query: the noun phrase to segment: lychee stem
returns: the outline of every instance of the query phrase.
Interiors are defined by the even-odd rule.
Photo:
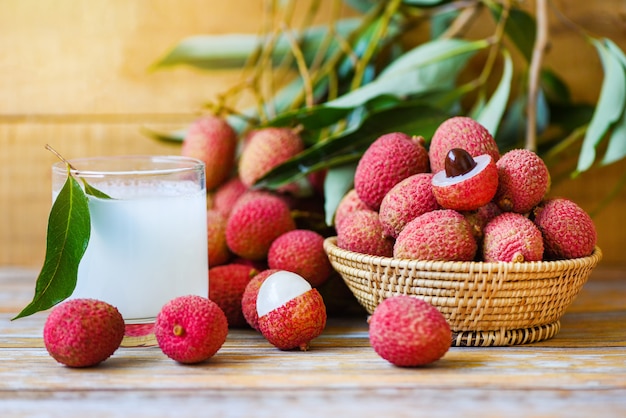
[[[304,342],[299,345],[299,349],[302,351],[306,351],[308,350],[310,346],[309,347],[309,342]]]
[[[179,324],[174,325],[174,326],[172,331],[174,335],[180,337],[184,335],[185,333],[185,329]]]

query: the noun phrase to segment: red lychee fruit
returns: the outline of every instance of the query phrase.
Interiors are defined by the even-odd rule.
[[[370,255],[390,257],[393,253],[393,239],[385,235],[384,231],[377,212],[368,209],[353,212],[344,219],[337,231],[337,246],[346,250]]]
[[[340,225],[343,220],[347,216],[351,213],[358,210],[370,209],[358,196],[355,189],[351,189],[343,196],[339,202],[335,212],[334,222],[336,229],[340,228]]]
[[[472,261],[476,255],[477,245],[470,225],[463,215],[456,211],[449,209],[442,209],[425,213],[409,222],[397,237],[393,250],[393,256],[396,258],[426,260],[455,261]]]
[[[213,196],[213,209],[221,213],[224,217],[228,217],[232,209],[237,201],[248,189],[238,177],[233,177],[218,187]]]
[[[258,292],[263,281],[272,274],[282,270],[272,269],[267,269],[262,271],[253,277],[245,288],[242,298],[242,311],[247,323],[252,328],[258,331],[259,330],[258,321],[258,316],[256,304],[257,300]]]
[[[198,363],[206,360],[215,355],[225,342],[228,332],[228,324],[226,316],[216,303],[207,298],[195,295],[188,295],[174,298],[165,304],[157,316],[154,330],[157,343],[165,355],[178,362],[187,364]]]
[[[467,151],[472,157],[476,157],[480,155],[487,154],[491,156],[494,162],[499,161],[500,155],[496,142],[487,129],[474,119],[464,116],[457,116],[448,119],[441,124],[434,133],[429,146],[429,153],[431,172],[436,173],[445,169],[445,160],[448,153],[451,149],[457,148],[461,148]]]
[[[270,269],[278,269],[285,270],[299,274],[307,280],[314,287],[321,285],[328,279],[332,270],[332,267],[323,247],[324,237],[315,231],[303,229],[297,229],[285,233],[275,239],[270,248],[268,254],[268,265]]]
[[[461,148],[453,148],[448,154],[445,161],[447,167],[432,176],[432,191],[438,203],[444,208],[460,211],[469,211],[474,210],[489,203],[495,195],[498,185],[498,170],[491,156],[487,154],[474,157]]]
[[[369,319],[369,339],[372,347],[378,355],[396,366],[403,367],[412,367],[426,365],[442,358],[447,352],[451,346],[452,336],[451,328],[443,315],[434,307],[423,300],[405,295],[397,295],[386,299],[377,306]]]
[[[433,173],[420,173],[408,177],[397,184],[385,195],[381,204],[379,212],[379,218],[383,228],[384,233],[388,236],[396,238],[405,225],[413,219],[427,212],[433,211],[441,208],[433,194],[431,181],[433,176]]]
[[[289,128],[275,127],[269,127],[256,130],[249,137],[240,157],[239,164],[239,174],[242,182],[249,187],[253,185],[262,177],[274,168],[297,155],[299,153],[304,150],[304,144],[299,134],[295,131]]]
[[[482,249],[483,260],[487,262],[493,262],[498,261],[509,262],[542,261],[544,248],[541,233],[534,223],[529,219],[523,215],[512,212],[505,212],[495,217],[484,227]]]
[[[279,198],[271,195],[261,195],[241,201],[234,208],[227,221],[226,230],[226,241],[231,251],[239,256],[252,260],[260,260],[266,257],[272,242],[279,236],[286,232],[296,228],[295,222],[286,203]]]
[[[535,210],[534,222],[542,233],[544,241],[544,258],[549,259],[569,259],[589,256],[593,253],[597,240],[597,232],[593,221],[587,212],[570,199],[556,197],[545,200]]]
[[[463,212],[463,214],[472,227],[473,234],[478,241],[482,241],[483,235],[483,230],[487,223],[502,213],[501,209],[492,201],[477,209],[472,211]]]
[[[255,268],[241,264],[226,264],[210,268],[208,273],[209,287],[209,298],[218,305],[227,317],[229,327],[233,328],[246,326],[247,324],[242,311],[242,299],[245,288],[250,281],[258,272]]]
[[[58,362],[71,367],[85,367],[94,366],[108,359],[119,347],[124,336],[125,328],[125,323],[117,308],[103,301],[92,299],[81,298],[68,300],[53,308],[45,323],[43,333],[44,344],[49,354]]]
[[[231,253],[226,242],[226,217],[216,210],[210,209],[207,212],[207,228],[208,250],[208,255],[209,265],[212,267],[224,264],[231,258]]]
[[[199,119],[190,125],[182,143],[181,151],[181,155],[198,159],[205,163],[206,177],[206,185],[208,191],[214,189],[226,180],[230,174],[235,164],[235,157],[238,139],[236,133],[226,120],[213,114]]]
[[[259,329],[263,336],[273,345],[282,350],[288,350],[297,349],[305,351],[309,348],[310,342],[321,334],[325,327],[327,318],[325,305],[323,299],[318,291],[310,286],[306,280],[297,274],[285,271],[280,271],[272,274],[263,281],[257,295],[257,308]]]
[[[549,191],[551,180],[548,169],[543,160],[534,152],[524,149],[514,149],[504,154],[497,163],[498,173],[498,189],[494,200],[503,211],[510,211],[518,213],[527,213],[540,203]]]
[[[428,152],[424,146],[423,138],[412,138],[403,133],[396,132],[383,135],[374,141],[363,154],[358,162],[354,177],[354,187],[360,199],[373,210],[378,211],[383,198],[391,188],[404,179],[414,174],[428,172],[429,168]]]

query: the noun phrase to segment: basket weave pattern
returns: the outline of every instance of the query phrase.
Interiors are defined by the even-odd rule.
[[[601,258],[602,252],[597,246],[592,256],[576,259],[539,262],[511,263],[433,261],[411,260],[372,256],[344,250],[336,246],[336,236],[325,239],[324,247],[334,268],[342,277],[356,298],[370,314],[381,301],[393,295],[404,294],[416,296],[432,304],[446,317],[455,335],[454,345],[463,346],[510,345],[539,341],[553,337],[560,329],[559,320],[578,293]]]

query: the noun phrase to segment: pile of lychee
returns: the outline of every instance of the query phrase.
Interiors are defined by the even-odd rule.
[[[472,118],[457,116],[446,120],[436,130],[427,149],[423,138],[395,132],[381,136],[367,149],[359,161],[354,175],[354,188],[343,197],[336,211],[337,244],[340,248],[365,254],[406,259],[453,261],[522,262],[578,258],[591,255],[595,249],[597,236],[593,220],[580,206],[566,198],[548,196],[551,183],[550,173],[545,163],[535,152],[525,149],[513,149],[501,155],[495,140],[486,128]]]

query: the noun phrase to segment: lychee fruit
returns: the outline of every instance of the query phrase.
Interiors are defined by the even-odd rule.
[[[398,183],[386,194],[381,203],[379,214],[380,222],[386,235],[395,238],[409,221],[425,213],[441,208],[436,199],[433,193],[431,181],[433,176],[433,173],[419,173],[408,177]]]
[[[477,209],[491,201],[495,195],[498,185],[498,171],[495,163],[490,155],[486,154],[474,157],[462,148],[454,148],[449,151],[445,161],[445,169],[438,172],[432,177],[432,191],[438,203],[444,208],[460,211],[469,211]]]
[[[491,201],[475,210],[463,212],[463,214],[472,227],[473,234],[477,241],[482,241],[483,235],[483,230],[487,223],[497,216],[501,214],[502,210],[492,201]]]
[[[247,285],[250,281],[258,272],[255,268],[241,264],[226,264],[210,268],[208,273],[209,287],[209,292],[208,297],[218,305],[227,317],[229,327],[233,328],[246,326],[247,324],[242,311],[242,300],[243,294]]]
[[[279,236],[288,231],[295,229],[296,225],[291,215],[290,210],[286,203],[278,197],[266,194],[247,199],[243,202],[239,202],[232,211],[227,221],[226,230],[226,242],[231,251],[237,255],[252,260],[260,260],[266,257],[272,242]]]
[[[174,298],[165,304],[157,316],[154,330],[157,343],[165,355],[180,363],[189,364],[202,362],[212,357],[221,348],[225,341],[228,333],[228,324],[226,316],[216,303],[207,298],[196,295],[187,295]]]
[[[375,309],[369,320],[369,338],[371,346],[378,355],[396,366],[403,367],[413,367],[425,365],[436,361],[443,357],[451,347],[452,339],[451,329],[445,317],[433,306],[423,300],[405,295],[396,295],[383,300]]]
[[[197,120],[190,125],[183,140],[181,148],[181,155],[198,159],[205,163],[206,177],[206,185],[208,191],[214,189],[226,180],[235,166],[235,158],[238,139],[236,133],[226,120],[218,116],[212,115],[208,115]]]
[[[242,298],[242,312],[246,321],[250,327],[258,331],[259,330],[257,309],[256,305],[258,292],[262,283],[272,274],[282,270],[274,269],[266,269],[254,276],[246,286]]]
[[[337,231],[337,246],[345,250],[371,255],[389,257],[393,254],[393,239],[386,236],[379,218],[379,214],[375,211],[367,209],[353,212],[344,219]]]
[[[249,189],[243,183],[239,177],[233,177],[222,184],[216,189],[213,198],[213,209],[221,213],[223,216],[228,217],[237,200]]]
[[[472,229],[469,223],[461,213],[450,209],[440,209],[423,214],[409,222],[397,237],[393,250],[394,258],[426,260],[455,261],[470,261],[474,259],[477,249],[477,243],[472,233]]]
[[[207,228],[208,250],[208,256],[209,266],[213,267],[224,264],[231,258],[231,253],[226,242],[226,217],[221,213],[216,210],[210,209],[207,212]]]
[[[513,212],[504,212],[491,220],[483,229],[482,257],[485,262],[495,262],[497,261],[508,262],[541,261],[543,257],[544,246],[542,236],[540,231],[532,221],[523,215]]]
[[[354,187],[360,199],[368,205],[370,209],[378,211],[383,198],[391,188],[402,180],[414,174],[428,172],[429,168],[428,152],[424,146],[424,140],[420,137],[413,138],[403,133],[395,132],[383,135],[374,141],[366,150],[358,162],[354,177]]]
[[[274,168],[292,158],[304,150],[304,144],[299,134],[294,129],[279,127],[269,127],[256,130],[250,136],[241,154],[239,162],[239,175],[243,183],[249,187],[253,185],[262,177]]]
[[[358,196],[355,189],[350,189],[340,200],[336,209],[334,219],[334,223],[336,228],[340,228],[340,225],[344,218],[353,212],[359,210],[370,209],[368,205],[363,202]]]
[[[119,347],[124,336],[125,328],[125,323],[117,308],[103,301],[85,298],[69,299],[53,308],[45,323],[43,333],[44,344],[49,354],[59,363],[72,367],[85,367],[94,366],[108,359]]]
[[[270,269],[278,269],[290,271],[298,274],[305,278],[314,288],[324,283],[330,275],[332,267],[323,246],[324,241],[324,237],[320,234],[314,231],[305,229],[297,229],[284,233],[273,241],[268,252],[268,265]]]
[[[496,141],[486,128],[474,119],[464,116],[455,116],[441,123],[434,133],[429,146],[429,153],[431,172],[436,173],[445,169],[445,161],[449,151],[454,148],[461,148],[467,151],[472,157],[476,157],[480,155],[487,154],[491,156],[494,162],[498,161],[500,154]]]
[[[534,152],[524,149],[514,149],[504,154],[496,164],[498,169],[498,189],[494,200],[503,211],[510,211],[518,213],[526,213],[533,209],[545,197],[549,190],[551,182],[550,174],[544,161]]]
[[[574,202],[565,198],[555,197],[543,201],[534,211],[535,216],[534,221],[542,233],[544,241],[544,258],[549,259],[569,259],[589,256],[593,253],[597,240],[597,232],[592,218],[579,206]]]
[[[273,345],[282,350],[298,349],[304,351],[308,349],[311,341],[322,333],[325,327],[327,318],[325,305],[322,297],[318,291],[310,286],[309,282],[294,272],[280,271],[272,274],[263,281],[257,295],[257,308],[259,329],[263,336]]]

